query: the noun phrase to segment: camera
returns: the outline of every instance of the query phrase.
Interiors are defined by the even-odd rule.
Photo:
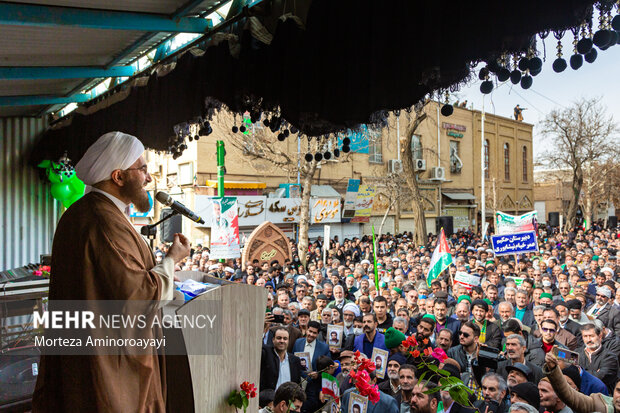
[[[500,350],[496,348],[482,345],[480,345],[478,356],[478,362],[479,366],[483,367],[487,367],[493,370],[497,370],[498,362],[506,360],[506,357],[500,354]]]

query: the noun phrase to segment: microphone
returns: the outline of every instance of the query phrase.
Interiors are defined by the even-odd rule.
[[[176,201],[168,194],[164,192],[160,191],[156,193],[156,198],[159,202],[193,221],[200,224],[204,224],[205,222],[202,218],[196,215],[196,214],[181,203]]]

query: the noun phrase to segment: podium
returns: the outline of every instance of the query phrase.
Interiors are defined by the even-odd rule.
[[[239,385],[245,380],[259,387],[260,375],[261,349],[267,294],[265,289],[247,284],[238,284],[207,276],[205,273],[187,271],[175,273],[182,280],[190,278],[196,280],[219,285],[174,309],[177,315],[198,315],[201,307],[200,302],[204,300],[213,300],[221,302],[221,353],[213,355],[166,356],[168,399],[168,412],[231,412],[235,412],[235,408],[227,404],[226,400],[232,390],[240,390]],[[188,343],[196,341],[201,343],[206,342],[208,346],[216,342],[216,338],[211,336],[209,329],[182,329],[182,337],[174,337]],[[250,400],[248,411],[258,411],[258,397]]]

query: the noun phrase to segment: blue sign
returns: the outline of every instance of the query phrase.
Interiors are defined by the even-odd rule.
[[[351,152],[366,154],[369,154],[369,149],[370,141],[377,138],[370,135],[374,134],[378,134],[374,130],[369,130],[367,126],[363,124],[357,130],[353,130],[349,129],[342,135],[338,135],[338,147],[342,147],[342,140],[347,136],[350,140],[350,145]]]
[[[144,212],[140,212],[135,209],[133,204],[130,205],[130,216],[133,217],[144,218],[153,216],[153,209],[154,203],[152,193],[152,191],[147,191],[150,206],[148,211]]]
[[[495,256],[518,254],[530,252],[538,252],[538,248],[537,239],[535,231],[524,232],[511,234],[493,235],[491,239]]]

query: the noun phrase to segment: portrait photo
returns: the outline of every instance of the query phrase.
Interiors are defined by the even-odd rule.
[[[385,376],[386,371],[388,356],[388,351],[377,348],[374,348],[371,359],[375,364],[376,368],[376,376],[382,380]]]

